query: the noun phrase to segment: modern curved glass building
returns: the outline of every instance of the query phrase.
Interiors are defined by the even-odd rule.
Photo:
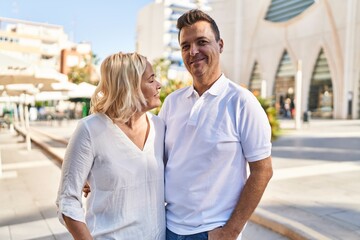
[[[310,111],[314,118],[356,119],[360,117],[360,3],[356,0],[242,0],[215,0],[210,2],[211,11],[209,13],[214,17],[218,24],[225,43],[224,52],[222,56],[222,63],[225,73],[234,81],[246,86],[255,93],[271,99],[281,115],[285,104],[290,101],[294,109],[301,112]],[[296,104],[296,97],[299,93],[302,100]]]

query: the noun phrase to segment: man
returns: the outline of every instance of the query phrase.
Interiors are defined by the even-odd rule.
[[[255,97],[250,92],[227,79],[222,72],[220,65],[220,55],[223,50],[224,44],[215,21],[210,16],[199,10],[192,10],[182,15],[178,20],[177,25],[179,32],[178,38],[184,63],[193,78],[193,85],[176,91],[167,97],[159,115],[166,123],[165,148],[165,159],[166,163],[165,178],[166,211],[167,223],[167,239],[201,239],[222,240],[241,239],[241,233],[247,221],[257,206],[272,175],[271,154],[271,129],[266,114]],[[246,167],[248,163],[251,174],[247,178]]]

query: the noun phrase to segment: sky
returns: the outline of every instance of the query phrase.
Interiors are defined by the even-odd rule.
[[[68,34],[70,40],[74,42],[90,42],[94,53],[101,60],[113,53],[121,51],[128,52],[135,51],[135,34],[137,17],[139,10],[155,0],[102,0],[104,1],[95,0],[0,0],[0,17],[13,18],[24,20],[51,24],[63,26],[66,34]]]

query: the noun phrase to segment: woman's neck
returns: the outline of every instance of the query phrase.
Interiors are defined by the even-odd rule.
[[[146,113],[144,112],[138,112],[136,113],[130,117],[130,119],[126,122],[122,124],[125,125],[129,128],[132,129],[136,128],[140,125],[143,125],[147,120]]]
[[[145,112],[141,112],[143,113],[138,113],[133,115],[128,121],[124,123],[116,122],[115,123],[127,136],[141,151],[144,147],[150,130],[150,125],[147,116]]]

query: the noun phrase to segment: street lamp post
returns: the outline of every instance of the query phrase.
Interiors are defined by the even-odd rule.
[[[301,105],[302,83],[302,61],[300,60],[298,60],[296,78],[296,88],[295,92],[296,96],[295,116],[295,128],[297,129],[301,129],[302,124],[301,123],[302,103]]]
[[[262,80],[261,83],[261,98],[265,99],[266,97],[266,92],[267,91],[266,87],[267,89],[266,80]]]

